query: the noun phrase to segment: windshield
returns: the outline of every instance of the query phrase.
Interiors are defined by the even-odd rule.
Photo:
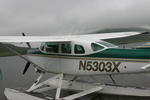
[[[103,45],[107,47],[116,47],[116,45],[106,42],[102,41],[103,42],[96,42]]]
[[[93,51],[97,51],[105,48],[95,43],[91,43],[91,47]]]

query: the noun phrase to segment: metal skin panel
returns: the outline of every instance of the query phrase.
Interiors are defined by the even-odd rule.
[[[97,59],[99,60],[88,59],[88,60],[80,58],[74,58],[70,59],[64,58],[45,57],[33,56],[28,56],[28,58],[38,65],[45,69],[49,72],[58,73],[62,73],[76,75],[88,75],[105,74],[117,74],[126,73],[130,73],[134,72],[135,73],[142,72],[146,72],[145,70],[141,69],[141,67],[146,65],[150,63],[146,62],[137,62],[119,61],[103,60]]]

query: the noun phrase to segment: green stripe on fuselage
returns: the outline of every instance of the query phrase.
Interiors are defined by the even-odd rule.
[[[120,58],[135,59],[150,59],[150,50],[148,49],[128,49],[114,48],[110,48],[112,49],[107,49],[100,52],[94,53],[95,54],[86,55],[86,57],[90,57],[88,56],[93,57],[97,57],[112,58]]]
[[[95,53],[87,55],[81,55],[83,56],[79,55],[78,56],[76,55],[67,55],[63,54],[65,55],[59,54],[46,54],[39,51],[39,49],[32,49],[28,51],[28,55],[33,56],[38,56],[51,57],[58,58],[73,59],[81,59],[85,60],[83,59],[90,60],[106,60],[121,61],[127,61],[142,62],[149,62],[150,60],[150,50],[146,49],[125,49],[115,48],[112,48],[108,49]]]

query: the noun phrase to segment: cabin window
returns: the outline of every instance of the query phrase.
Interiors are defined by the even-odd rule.
[[[61,53],[66,53],[70,54],[71,52],[71,43],[62,43],[61,46]]]
[[[42,43],[41,47],[40,47],[43,52],[48,53],[58,53],[59,49],[59,44],[58,43],[54,43],[48,42],[46,43]]]
[[[104,47],[101,46],[95,43],[91,43],[91,47],[93,51],[95,51],[103,49]]]
[[[85,51],[82,45],[79,45],[75,44],[75,49],[74,47],[75,54],[80,54],[85,53]]]
[[[59,47],[59,44],[57,43],[46,43],[45,50],[47,53],[58,53],[59,48],[58,50]]]

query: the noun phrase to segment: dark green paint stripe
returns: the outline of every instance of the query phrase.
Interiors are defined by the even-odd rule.
[[[117,61],[130,62],[142,62],[146,63],[144,62],[149,63],[150,61],[149,59],[130,59],[116,58],[100,58],[88,57],[84,57],[70,56],[66,56],[58,55],[60,56],[53,55],[49,55],[35,54],[28,54],[25,56],[31,56],[44,57],[54,58],[67,59],[73,59],[86,60],[97,60],[110,61]]]
[[[28,50],[28,55],[33,56],[37,56],[52,57],[58,58],[73,59],[85,59],[89,60],[87,59],[92,60],[106,60],[121,61],[134,62],[132,61],[137,62],[150,62],[150,50],[146,49],[126,49],[114,48],[110,48],[112,49],[107,49],[99,52],[87,55],[83,55],[79,56],[75,55],[70,55],[54,54],[45,54],[41,52],[37,49],[33,49],[29,51]]]

